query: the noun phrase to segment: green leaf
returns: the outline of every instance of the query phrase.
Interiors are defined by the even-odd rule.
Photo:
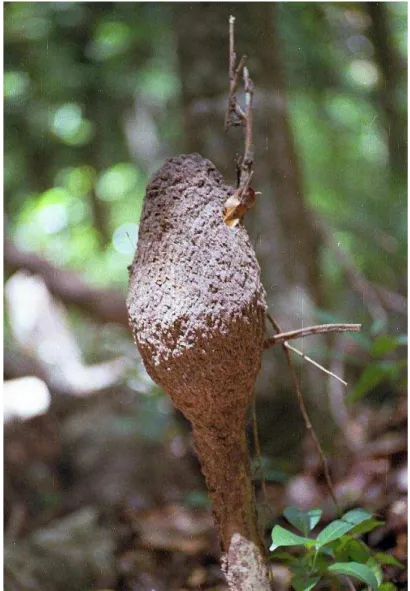
[[[323,553],[319,550],[317,553],[316,558],[314,562],[314,572],[320,573],[324,573],[327,569],[329,565],[330,564],[334,562],[334,561],[333,557],[330,557],[324,553]],[[312,569],[310,567],[309,572],[312,572]]]
[[[300,560],[295,556],[293,555],[288,552],[282,551],[278,551],[270,558],[273,560],[279,560],[283,562],[284,563],[290,564],[294,562]]]
[[[373,558],[370,558],[367,562],[367,566],[371,569],[377,580],[379,586],[382,582],[383,578],[383,573],[381,568],[377,561]]]
[[[273,551],[277,548],[281,546],[295,546],[300,545],[309,546],[315,543],[311,539],[299,536],[289,531],[278,525],[273,528],[271,536],[272,538],[272,544],[269,550]]]
[[[335,552],[333,548],[331,543],[329,546],[324,546],[319,549],[318,548],[318,552],[326,556],[333,558],[335,558]]]
[[[346,536],[347,539],[345,544],[345,548],[347,555],[347,561],[352,561],[361,563],[366,564],[371,557],[370,551],[368,547],[362,542],[350,536]]]
[[[379,520],[373,519],[369,519],[359,524],[352,529],[350,533],[352,535],[358,536],[367,533],[380,526],[384,524],[385,522]]]
[[[379,552],[374,555],[374,558],[381,564],[391,566],[396,566],[401,568],[405,568],[405,566],[401,562],[391,555],[386,553]]]
[[[306,578],[297,576],[292,578],[291,583],[293,587],[296,591],[309,591],[314,588],[320,579],[320,577],[308,577]]]
[[[380,585],[378,591],[397,591],[397,587],[394,584],[390,583],[384,583]]]
[[[342,520],[336,520],[331,523],[317,536],[316,541],[316,548],[320,548],[322,546],[340,538],[349,531],[355,527],[355,525]]]
[[[357,525],[364,521],[372,518],[374,514],[364,509],[358,508],[349,511],[341,517],[342,520],[352,524]]]
[[[363,373],[361,375],[354,389],[350,395],[348,395],[346,399],[348,403],[354,403],[361,399],[361,398],[386,378],[386,370],[379,365],[372,364],[367,366]]]
[[[380,383],[385,380],[396,380],[399,376],[401,371],[407,364],[407,359],[396,361],[380,361],[368,365],[360,377],[353,392],[347,397],[347,400],[350,404],[356,402]]]
[[[376,576],[368,566],[359,563],[353,562],[349,562],[347,563],[336,563],[328,567],[328,572],[334,572],[345,575],[354,577],[365,583],[371,587],[372,591],[378,591],[378,582]]]
[[[308,535],[309,531],[313,530],[320,520],[322,513],[322,509],[312,509],[308,511],[304,511],[294,507],[288,507],[284,510],[283,514],[289,523],[304,534],[304,537]]]
[[[387,335],[380,335],[375,341],[373,345],[372,352],[375,357],[380,357],[396,350],[400,344],[397,340],[397,338],[393,338]]]

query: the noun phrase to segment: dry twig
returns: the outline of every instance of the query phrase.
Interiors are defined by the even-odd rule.
[[[234,39],[234,29],[235,17],[229,16],[229,99],[228,108],[225,119],[225,131],[231,126],[245,126],[245,142],[243,158],[237,163],[238,186],[235,192],[225,203],[224,220],[227,225],[232,226],[237,225],[254,202],[256,194],[250,186],[250,182],[253,174],[253,98],[254,90],[252,81],[249,76],[249,71],[245,65],[247,57],[243,55],[237,67]],[[326,325],[311,327],[305,329],[283,333],[275,320],[268,314],[269,318],[278,334],[267,339],[265,346],[267,348],[280,343],[286,356],[291,373],[298,399],[298,403],[307,428],[315,444],[321,459],[328,488],[338,510],[339,508],[334,492],[326,460],[319,441],[313,428],[306,410],[294,367],[288,350],[293,350],[313,364],[343,382],[342,380],[288,344],[287,340],[325,332],[356,331],[360,330],[360,325]],[[246,100],[245,111],[241,108],[237,100],[236,93],[241,69],[243,73],[243,78]],[[262,486],[266,501],[266,491],[260,457],[260,451],[256,423],[255,410],[253,406],[254,439],[262,478]]]
[[[281,344],[289,340],[317,334],[320,334],[332,332],[360,332],[361,328],[361,324],[331,324],[317,325],[274,335],[265,340],[265,348],[269,348],[274,345]]]
[[[288,349],[299,355],[307,361],[328,375],[334,378],[346,386],[347,386],[347,383],[337,375],[324,367],[297,349],[289,345],[287,341],[291,339],[295,339],[317,334],[336,332],[358,332],[362,329],[360,324],[329,324],[325,325],[319,325],[291,331],[284,333],[277,334],[266,339],[265,344],[266,349],[279,344],[283,345]]]
[[[297,349],[291,346],[286,342],[285,341],[284,345],[288,350],[292,351],[297,354],[310,363],[319,369],[323,372],[341,382],[344,386],[348,385],[346,381],[345,381],[336,374],[328,370],[318,363]]]
[[[321,460],[327,485],[338,512],[340,515],[340,509],[333,487],[326,458],[323,451],[315,431],[310,421],[303,398],[293,363],[288,348],[285,343],[282,343],[282,347],[285,354],[292,378],[297,396],[299,407],[305,423],[306,428],[313,440]],[[275,330],[280,334],[283,332],[275,319],[268,312],[267,316]]]
[[[245,65],[247,57],[243,56],[236,67],[236,55],[234,45],[234,28],[235,18],[230,15],[229,22],[229,79],[230,83],[228,108],[225,119],[225,131],[231,126],[243,126],[245,135],[244,156],[237,162],[238,178],[238,186],[235,192],[227,201],[225,205],[224,220],[230,227],[238,224],[248,210],[255,202],[255,193],[250,185],[253,173],[253,102],[254,88],[248,69]],[[242,109],[237,100],[236,93],[241,71],[243,75],[243,81],[245,93],[245,110]]]

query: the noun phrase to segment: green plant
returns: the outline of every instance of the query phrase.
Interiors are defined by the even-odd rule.
[[[303,511],[294,507],[287,507],[283,513],[287,521],[303,535],[299,535],[276,524],[272,531],[272,543],[270,550],[274,553],[272,559],[278,559],[289,567],[293,576],[291,583],[295,591],[308,591],[315,588],[319,581],[324,577],[338,584],[338,576],[352,577],[364,583],[373,591],[393,591],[397,588],[390,583],[382,583],[383,575],[381,565],[386,564],[402,567],[403,565],[392,556],[382,553],[375,553],[357,537],[371,531],[384,522],[378,520],[367,510],[359,508],[348,511],[342,517],[331,522],[314,538],[311,533],[320,521],[322,513],[321,509],[314,509]],[[302,555],[297,556],[285,551],[277,551],[279,547],[304,546],[304,551]]]
[[[395,335],[377,334],[377,324],[372,327],[371,333],[372,339],[361,335],[359,341],[364,351],[368,355],[369,360],[362,372],[352,392],[346,399],[348,403],[355,403],[362,399],[381,383],[385,381],[395,386],[395,389],[405,386],[407,363],[407,356],[404,352],[407,344],[407,335],[403,334]]]

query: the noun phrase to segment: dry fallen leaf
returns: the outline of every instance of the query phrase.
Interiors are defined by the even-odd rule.
[[[249,209],[254,205],[256,198],[256,193],[252,188],[248,188],[245,195],[240,195],[239,190],[236,191],[233,195],[229,197],[225,203],[224,216],[224,222],[230,227],[235,227],[240,221]]]

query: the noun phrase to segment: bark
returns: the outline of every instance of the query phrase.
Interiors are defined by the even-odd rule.
[[[321,303],[318,264],[319,237],[304,199],[286,103],[274,31],[274,3],[198,3],[190,5],[190,10],[179,4],[174,5],[184,107],[184,118],[186,149],[190,151],[200,151],[204,156],[212,158],[225,177],[234,183],[235,170],[234,153],[243,151],[242,129],[231,129],[227,135],[223,133],[224,117],[228,102],[228,18],[231,13],[236,17],[236,50],[239,58],[243,52],[249,56],[248,65],[255,86],[254,127],[255,158],[253,183],[254,189],[262,191],[256,206],[245,218],[245,224],[249,230],[262,271],[262,280],[267,292],[269,308],[286,330],[313,323],[313,308]],[[278,389],[283,385],[287,388],[289,383],[270,355],[264,366],[263,376],[259,383],[259,391],[268,393],[275,381]],[[314,377],[316,389],[321,378],[316,375]]]
[[[125,298],[115,290],[94,288],[88,285],[76,274],[56,267],[36,254],[20,250],[11,240],[6,239],[4,245],[4,260],[6,271],[11,273],[23,268],[34,274],[41,275],[51,293],[68,305],[75,305],[102,322],[120,324],[128,328],[128,323],[125,302]]]

